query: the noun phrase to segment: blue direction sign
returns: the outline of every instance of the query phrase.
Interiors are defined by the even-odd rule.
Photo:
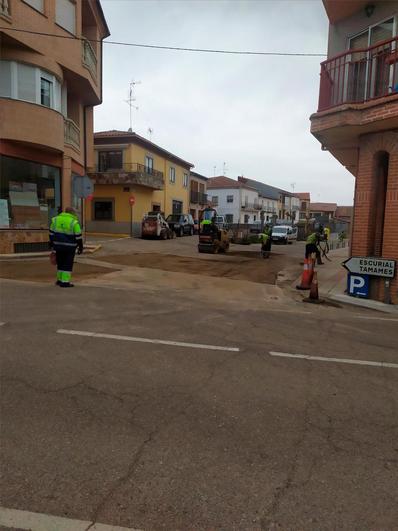
[[[369,298],[369,275],[364,275],[349,273],[348,278],[347,290],[349,295],[357,297],[365,298]]]
[[[86,198],[93,194],[94,190],[94,185],[92,180],[86,175],[82,176],[74,176],[73,181],[73,189],[74,195],[80,198]]]

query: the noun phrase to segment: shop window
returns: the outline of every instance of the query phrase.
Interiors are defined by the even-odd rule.
[[[1,182],[0,195],[0,228],[27,229],[48,229],[52,217],[56,216],[61,203],[60,184],[60,169],[55,167],[6,156],[1,156],[0,163]]]
[[[108,200],[94,200],[93,206],[94,208],[94,220],[99,221],[112,221],[113,219],[114,202],[112,199]]]

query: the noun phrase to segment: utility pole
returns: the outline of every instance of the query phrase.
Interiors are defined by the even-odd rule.
[[[141,81],[136,81],[132,80],[129,84],[129,96],[127,100],[124,101],[129,105],[130,110],[129,119],[130,128],[129,126],[129,132],[132,132],[132,109],[138,110],[139,108],[138,106],[134,105],[135,100],[136,102],[135,91],[135,87],[137,84],[141,84]]]

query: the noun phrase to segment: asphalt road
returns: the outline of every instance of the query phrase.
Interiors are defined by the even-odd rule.
[[[227,529],[248,530],[393,530],[398,528],[398,322],[392,317],[356,309],[321,307],[292,303],[291,308],[270,305],[256,311],[203,303],[194,296],[167,290],[153,292],[143,287],[121,290],[82,286],[69,291],[41,284],[2,281],[1,338],[2,467],[1,503],[3,507],[88,521],[87,530],[95,522],[147,530]],[[270,352],[343,359],[351,363],[273,356]],[[127,340],[131,337],[189,343],[183,346]],[[125,338],[61,334],[58,329],[113,335]],[[391,365],[361,365],[358,361],[387,363]],[[239,350],[214,350],[213,346]]]

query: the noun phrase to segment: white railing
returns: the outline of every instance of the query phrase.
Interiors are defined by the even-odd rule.
[[[89,70],[93,78],[96,80],[97,76],[97,60],[95,52],[90,42],[86,39],[82,37],[82,62],[85,67]]]
[[[80,128],[76,125],[74,121],[68,118],[64,118],[64,139],[65,143],[70,145],[74,147],[80,151]]]
[[[10,16],[10,9],[9,0],[0,0],[0,15]]]

